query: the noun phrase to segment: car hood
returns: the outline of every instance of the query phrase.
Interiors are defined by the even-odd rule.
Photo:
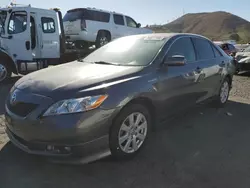
[[[237,56],[241,56],[246,57],[250,56],[250,52],[239,52],[235,55]]]
[[[115,80],[121,79],[141,70],[142,70],[142,67],[133,66],[125,66],[105,65],[90,63],[79,62],[75,61],[75,62],[68,63],[34,72],[25,76],[16,82],[15,87],[26,92],[29,92],[50,97],[58,97],[62,96],[66,97],[68,94],[77,92],[88,88],[97,86],[103,83],[107,83],[117,81]]]
[[[240,52],[236,53],[236,56],[235,56],[237,60],[238,61],[239,61],[248,57],[250,57],[250,52]]]

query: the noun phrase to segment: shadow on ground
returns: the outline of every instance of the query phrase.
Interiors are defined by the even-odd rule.
[[[54,164],[45,161],[44,158],[33,156],[24,153],[9,143],[0,151],[0,168],[1,172],[0,181],[0,187],[7,188],[38,188],[61,187],[59,188],[89,187],[93,188],[100,187],[107,188],[140,187],[146,188],[149,187],[165,188],[169,187],[173,188],[182,187],[189,188],[225,187],[230,188],[241,187],[239,188],[249,187],[250,183],[250,151],[249,147],[250,139],[250,118],[249,114],[250,110],[250,105],[236,102],[230,101],[225,109],[215,109],[202,106],[195,109],[184,116],[173,121],[167,123],[156,132],[151,135],[151,139],[143,149],[133,160],[124,162],[114,162],[109,158],[91,164],[75,166]]]

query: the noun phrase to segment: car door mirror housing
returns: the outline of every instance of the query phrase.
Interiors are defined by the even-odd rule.
[[[141,24],[139,23],[137,23],[137,28],[140,28],[141,26]]]
[[[186,63],[186,58],[183,56],[179,55],[175,55],[171,57],[167,57],[164,61],[164,65],[169,66],[184,66]]]

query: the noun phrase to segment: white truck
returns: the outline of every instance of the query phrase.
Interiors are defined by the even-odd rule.
[[[33,71],[45,68],[50,64],[56,64],[58,63],[62,53],[64,53],[63,47],[61,44],[63,41],[59,30],[61,24],[62,29],[62,17],[60,11],[34,8],[30,6],[20,7],[14,6],[16,7],[2,8],[0,10],[0,83],[8,79],[12,73],[19,74],[26,74]],[[61,22],[57,19],[61,17]]]

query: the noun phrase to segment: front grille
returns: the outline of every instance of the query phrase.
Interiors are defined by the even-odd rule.
[[[8,109],[13,113],[19,116],[25,117],[26,116],[34,110],[35,110],[38,105],[37,104],[29,103],[19,102],[15,104],[12,104],[8,103]]]

